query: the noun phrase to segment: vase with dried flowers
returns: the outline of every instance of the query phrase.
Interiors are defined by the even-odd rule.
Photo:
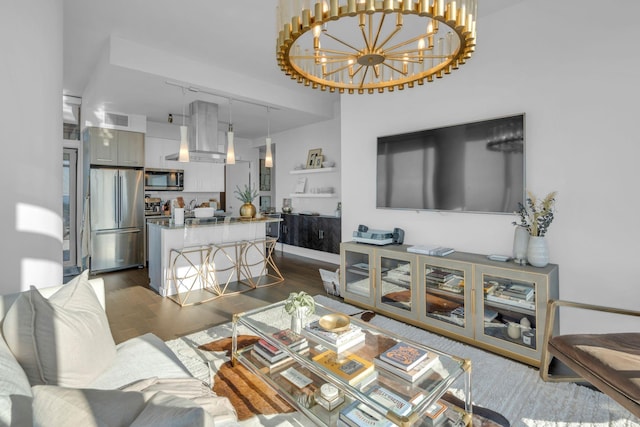
[[[554,218],[554,211],[557,192],[553,191],[544,198],[540,200],[530,192],[527,193],[526,205],[519,203],[519,210],[515,213],[519,215],[520,221],[512,224],[528,230],[529,238],[527,248],[527,261],[532,265],[538,267],[545,267],[549,262],[549,251],[545,236]]]

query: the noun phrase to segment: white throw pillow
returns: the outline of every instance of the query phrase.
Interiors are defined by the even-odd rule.
[[[88,271],[85,271],[54,294],[47,300],[35,289],[22,293],[8,311],[3,324],[3,331],[7,344],[25,371],[32,385],[46,384],[70,387],[83,387],[87,385],[111,365],[116,356],[116,347],[111,334],[106,315],[88,280]]]

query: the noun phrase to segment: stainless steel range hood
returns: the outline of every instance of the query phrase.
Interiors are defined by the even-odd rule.
[[[226,157],[226,153],[218,151],[218,105],[203,101],[194,101],[189,106],[189,114],[190,120],[188,136],[189,150],[189,161],[196,162],[225,163]],[[166,160],[178,160],[179,153],[165,156]]]

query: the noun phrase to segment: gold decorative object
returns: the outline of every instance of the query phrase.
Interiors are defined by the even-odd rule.
[[[337,313],[333,313],[322,316],[319,320],[320,327],[328,331],[332,332],[336,332],[345,331],[349,329],[350,325],[350,318],[343,314]]]
[[[284,72],[299,83],[326,91],[344,93],[369,93],[399,90],[432,81],[456,69],[470,58],[475,49],[476,35],[477,0],[314,0],[312,9],[312,0],[279,0],[276,15],[278,30],[276,52],[278,64]]]
[[[256,207],[251,203],[244,203],[240,208],[240,216],[244,218],[254,218],[257,212]]]

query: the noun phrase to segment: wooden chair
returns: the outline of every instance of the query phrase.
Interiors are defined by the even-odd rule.
[[[550,300],[548,304],[547,317],[542,353],[540,375],[544,381],[578,381],[585,380],[613,399],[636,416],[640,417],[640,332],[622,333],[608,333],[590,334],[586,333],[558,335],[553,336],[553,327],[556,320],[556,313],[560,307],[568,307],[618,315],[640,317],[640,312],[628,310],[561,300]],[[579,376],[553,375],[549,374],[549,366],[553,356]]]

